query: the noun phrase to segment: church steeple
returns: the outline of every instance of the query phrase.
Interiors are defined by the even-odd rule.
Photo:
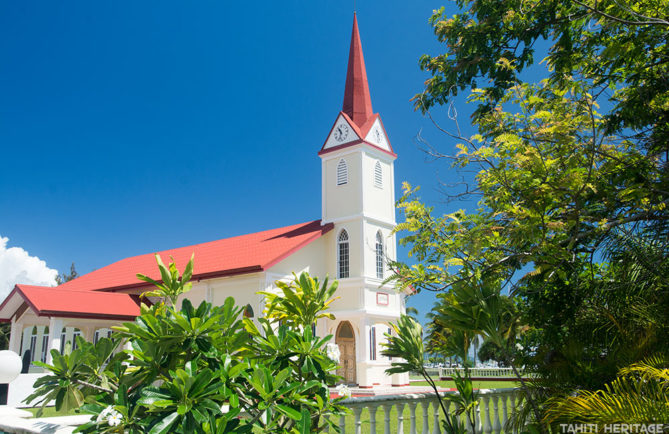
[[[320,155],[341,150],[353,146],[361,145],[370,146],[388,154],[392,157],[396,157],[391,146],[379,115],[373,112],[366,69],[363,54],[356,14],[354,12],[353,26],[351,39],[345,88],[343,106],[319,154]]]
[[[353,27],[350,48],[347,73],[343,106],[343,110],[358,127],[362,127],[373,114],[368,82],[359,32],[356,13],[354,13]]]

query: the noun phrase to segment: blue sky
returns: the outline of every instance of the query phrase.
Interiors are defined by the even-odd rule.
[[[352,1],[225,2],[215,1],[22,2],[0,4],[0,146],[3,166],[0,172],[0,234],[62,272],[74,261],[81,274],[128,256],[213,240],[320,218],[320,161],[317,154],[342,104],[352,17]],[[428,76],[417,68],[420,54],[443,52],[426,20],[441,3],[422,1],[358,1],[357,10],[374,111],[380,112],[396,154],[396,191],[404,180],[422,187],[422,197],[447,213],[467,204],[445,204],[438,182],[456,182],[460,176],[443,161],[428,163],[416,143],[418,132],[446,153],[454,149],[455,142],[438,133],[429,120],[413,110],[410,100]],[[432,306],[433,296],[423,293],[410,302],[424,313]],[[458,102],[461,122],[467,126],[469,108]]]

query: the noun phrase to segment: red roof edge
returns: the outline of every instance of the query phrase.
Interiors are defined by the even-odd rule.
[[[275,265],[293,253],[301,249],[307,245],[320,238],[334,228],[334,223],[328,223],[323,225],[320,233],[315,233],[307,239],[292,249],[275,258],[261,267],[265,270]]]
[[[18,291],[19,291],[18,286],[18,284],[15,284],[14,288],[10,292],[5,298],[1,304],[0,305],[0,311],[6,305],[12,296],[12,295]],[[0,321],[2,321],[1,318]]]
[[[351,142],[329,148],[318,152],[319,156],[332,152],[340,150],[345,148],[354,146],[360,144],[365,144],[377,150],[387,154],[397,159],[397,155],[395,153],[382,148],[372,143],[368,142],[364,140],[357,140],[352,142]]]
[[[392,154],[396,156],[396,155],[394,152],[394,150],[390,142],[389,137],[386,130],[382,120],[380,116],[379,115],[378,119],[381,127],[385,135],[388,146],[389,147]]]
[[[29,306],[38,316],[42,316],[40,313],[40,311],[33,303],[27,295],[22,289],[18,283],[15,287],[15,288],[24,300]],[[46,288],[51,288],[49,287],[43,287]],[[7,301],[9,298],[8,296]]]
[[[255,265],[253,266],[240,268],[215,272],[195,274],[192,276],[191,281],[218,277],[246,274],[264,271],[260,265]],[[139,281],[136,283],[111,287],[100,288],[92,290],[94,292],[116,292],[129,289],[146,289],[154,287],[153,285],[148,283],[143,283]],[[161,283],[162,279],[158,279],[157,282]]]
[[[37,316],[44,317],[88,318],[122,320],[134,320],[137,316],[131,315],[103,313],[88,313],[53,310],[39,310],[21,286],[25,286],[58,291],[57,287],[52,287],[29,285],[16,284],[14,288],[0,306],[1,310],[11,297],[16,293],[22,297],[22,298],[35,313]],[[128,294],[139,308],[141,302],[138,295]],[[83,292],[81,293],[92,294],[88,291],[66,290],[61,290],[70,293]],[[0,322],[10,322],[12,319],[0,319]]]
[[[125,315],[103,314],[94,314],[96,313],[89,314],[61,311],[53,311],[43,310],[38,316],[58,317],[69,318],[94,319],[126,320],[133,321],[138,317],[133,315]]]

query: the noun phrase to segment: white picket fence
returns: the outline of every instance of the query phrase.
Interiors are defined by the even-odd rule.
[[[341,402],[353,412],[353,432],[357,434],[368,433],[403,433],[407,430],[412,434],[438,434],[442,432],[440,423],[443,417],[438,401],[434,393],[386,395],[350,398]],[[480,390],[475,424],[476,432],[485,434],[514,433],[515,431],[505,429],[506,423],[516,407],[518,398],[518,389],[507,389]],[[0,417],[0,431],[12,433],[69,433],[78,425],[88,420],[89,416],[80,415],[37,419],[26,419],[11,417]],[[337,422],[342,432],[346,434],[346,415]],[[449,414],[455,410],[454,406],[447,401],[443,401]],[[471,433],[472,429],[461,416],[462,421]],[[444,392],[442,394],[453,394],[457,392]]]
[[[407,425],[411,434],[437,434],[441,432],[440,420],[443,416],[436,396],[431,392],[421,394],[385,395],[369,397],[358,397],[341,401],[345,406],[352,410],[354,421],[354,434],[371,433],[379,433],[390,434],[391,432],[404,433]],[[479,405],[477,409],[476,426],[477,433],[482,432],[486,434],[493,433],[511,432],[504,429],[505,425],[517,405],[518,389],[479,390]],[[341,417],[338,425],[344,434],[346,431],[346,417]],[[443,401],[449,413],[456,409],[447,401]],[[419,411],[421,416],[421,426],[417,428]],[[471,432],[473,428],[466,423],[463,415],[462,420]],[[390,419],[394,416],[397,424],[392,424]],[[452,394],[457,392],[445,392],[442,394]],[[363,419],[363,412],[366,408],[367,412]],[[404,412],[408,407],[408,417]],[[380,414],[381,423],[377,420]]]
[[[471,378],[499,379],[504,380],[509,379],[509,380],[517,378],[512,368],[471,368],[469,371]],[[439,379],[449,379],[454,377],[457,373],[464,377],[465,368],[454,368],[444,367],[439,369]],[[521,371],[521,375],[525,378],[527,378],[528,374]]]

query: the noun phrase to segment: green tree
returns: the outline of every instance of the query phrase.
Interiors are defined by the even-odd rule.
[[[425,369],[424,362],[425,355],[422,326],[412,317],[403,314],[396,323],[391,323],[394,333],[384,335],[388,339],[383,345],[382,355],[393,358],[390,368],[385,371],[389,374],[415,372],[419,373],[432,388],[438,400],[444,419],[442,423],[445,431],[450,434],[461,434],[468,432],[467,429],[457,416],[464,413],[468,421],[469,427],[474,434],[476,434],[475,412],[478,404],[478,399],[467,370],[465,376],[457,375],[454,379],[459,393],[455,395],[441,395],[434,381]],[[443,400],[447,400],[454,404],[455,410],[451,414],[447,410]]]
[[[0,350],[4,350],[8,349],[9,344],[9,340],[11,329],[11,324],[9,323],[4,323],[0,324]]]
[[[55,279],[57,285],[60,285],[64,283],[72,280],[78,277],[78,274],[76,270],[74,262],[71,265],[69,274],[63,273],[58,274]]]
[[[416,107],[424,111],[437,104],[443,104],[460,91],[479,87],[486,97],[480,103],[474,119],[485,116],[503,100],[507,92],[521,82],[523,71],[536,63],[535,54],[543,55],[542,45],[549,44],[545,60],[549,68],[547,76],[551,87],[570,89],[573,79],[584,80],[591,84],[593,96],[602,96],[614,105],[605,118],[607,132],[619,131],[623,128],[634,130],[652,153],[666,152],[669,146],[669,65],[667,59],[666,37],[669,25],[667,0],[549,0],[514,0],[501,2],[493,0],[457,0],[461,12],[451,17],[446,15],[444,8],[435,11],[430,20],[436,36],[448,48],[444,54],[421,56],[420,66],[433,76],[426,81],[425,90],[415,98]]]
[[[50,373],[35,382],[36,391],[26,400],[43,404],[54,399],[57,410],[79,409],[92,415],[91,421],[79,428],[82,432],[181,433],[259,432],[306,433],[322,431],[326,426],[336,431],[332,421],[346,410],[329,396],[328,385],[336,382],[336,362],[328,357],[325,347],[332,336],[314,337],[310,327],[290,327],[286,324],[274,325],[264,318],[259,319],[259,326],[250,319],[242,319],[242,309],[229,297],[221,307],[204,302],[195,308],[186,297],[178,310],[175,304],[178,297],[190,287],[189,277],[193,266],[192,258],[181,277],[173,262],[166,266],[157,257],[162,279],[151,294],[164,300],[149,307],[142,305],[141,314],[136,320],[117,328],[111,339],[102,339],[94,345],[78,338],[78,348],[73,350],[68,345],[63,355],[52,349],[53,365],[41,364]],[[309,284],[316,281],[304,273],[298,279]],[[299,321],[289,314],[285,319],[293,325]],[[121,342],[126,342],[130,349],[117,351]],[[316,309],[314,316],[322,314]]]
[[[478,351],[478,359],[482,362],[492,361],[497,362],[500,366],[505,367],[509,365],[510,361],[508,358],[507,353],[503,352],[496,344],[489,339],[485,339],[481,345]]]
[[[394,264],[398,285],[453,294],[462,285],[474,288],[481,282],[495,282],[520,300],[521,323],[528,331],[522,335],[523,350],[512,359],[541,375],[535,384],[541,396],[567,394],[577,387],[595,390],[614,380],[619,369],[658,352],[666,354],[669,340],[666,277],[669,252],[669,183],[667,157],[669,150],[669,50],[666,42],[668,1],[529,1],[459,0],[460,13],[448,18],[443,9],[436,11],[430,21],[439,40],[447,46],[446,54],[421,57],[421,66],[432,75],[423,92],[415,97],[416,107],[431,116],[431,107],[452,102],[455,95],[465,90],[476,107],[472,120],[479,133],[463,138],[456,120],[455,134],[438,125],[456,143],[457,155],[441,154],[452,159],[455,168],[477,173],[465,193],[479,198],[477,209],[442,215],[420,201],[417,190],[406,184],[399,206],[406,220],[397,227],[418,265]],[[536,82],[523,82],[523,72],[534,63],[535,53],[546,47],[545,74]],[[545,409],[543,401],[533,416],[538,422]],[[491,338],[501,350],[504,342]]]
[[[418,314],[418,310],[414,307],[406,307],[406,315],[410,316],[415,319],[417,319],[416,318]]]

